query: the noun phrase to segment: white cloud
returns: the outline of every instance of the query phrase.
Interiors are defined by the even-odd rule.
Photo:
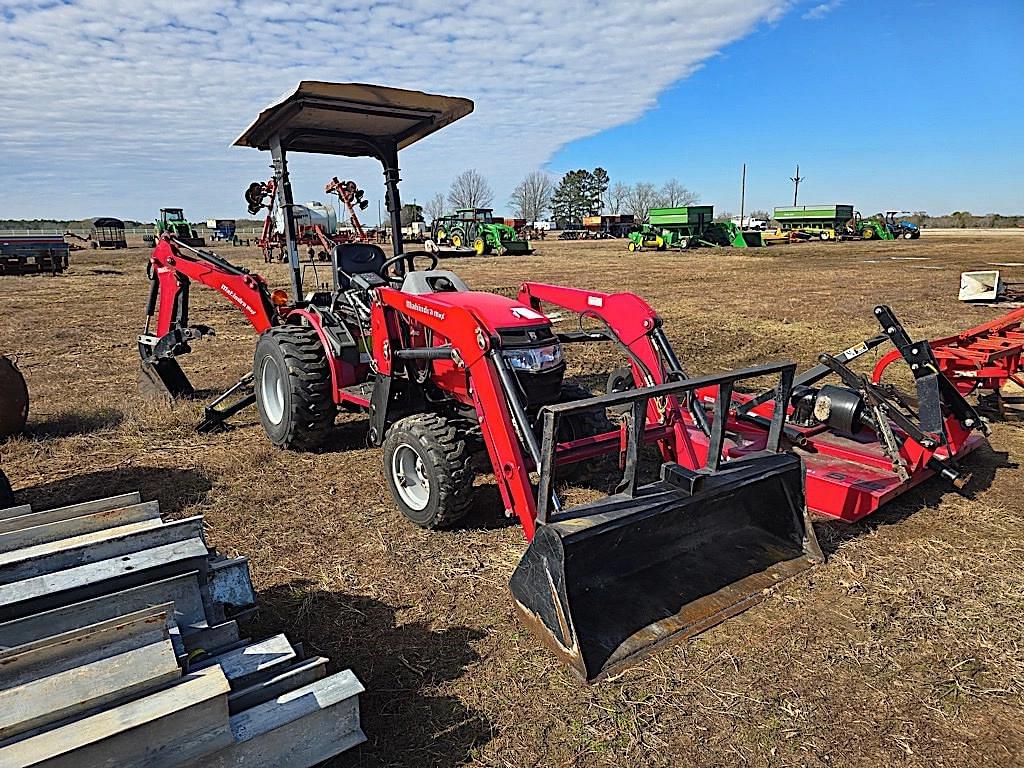
[[[425,199],[463,168],[476,167],[492,181],[500,208],[517,180],[549,159],[563,144],[634,120],[655,105],[659,94],[733,41],[786,12],[790,0],[652,0],[572,0],[505,3],[434,0],[271,0],[76,0],[61,2],[21,0],[4,5],[5,39],[0,51],[5,107],[0,113],[0,150],[6,181],[0,191],[0,215],[109,214],[149,218],[159,205],[182,204],[196,211],[196,216],[241,214],[241,190],[253,179],[267,175],[268,156],[227,146],[263,106],[302,79],[371,82],[470,97],[476,101],[476,113],[404,153],[405,197]],[[295,162],[299,198],[315,197],[325,180],[354,167],[333,159],[321,158]],[[355,172],[374,175],[364,183],[372,190],[380,174],[371,164],[357,164]]]
[[[829,0],[829,2],[819,4],[811,8],[801,16],[807,20],[819,20],[825,17],[831,12],[841,6],[844,0]]]

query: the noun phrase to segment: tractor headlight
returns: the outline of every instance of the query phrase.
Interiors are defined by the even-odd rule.
[[[504,350],[503,354],[506,361],[516,371],[536,372],[543,371],[557,366],[562,363],[563,358],[560,344],[556,342],[545,346],[532,348],[508,349]]]

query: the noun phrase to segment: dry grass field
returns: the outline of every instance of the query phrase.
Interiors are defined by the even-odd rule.
[[[782,586],[763,603],[685,644],[664,650],[616,677],[591,688],[579,683],[516,621],[505,584],[525,546],[519,528],[501,518],[495,489],[483,484],[461,529],[430,533],[407,524],[389,501],[378,451],[365,448],[362,419],[342,416],[329,450],[317,455],[280,452],[268,444],[252,409],[236,417],[237,429],[214,436],[195,433],[202,403],[149,404],[136,393],[137,337],[144,319],[146,249],[136,247],[123,252],[73,252],[71,272],[59,277],[0,277],[0,352],[17,355],[33,396],[28,434],[0,446],[0,462],[23,501],[48,506],[139,489],[173,516],[205,514],[209,543],[229,554],[248,554],[262,605],[253,634],[281,631],[356,673],[368,689],[362,700],[367,744],[331,763],[338,766],[946,766],[1007,766],[1024,764],[1024,472],[1024,427],[995,424],[988,448],[969,457],[973,478],[964,496],[933,480],[859,525],[816,525],[830,560]],[[658,309],[690,373],[708,373],[769,360],[792,359],[807,367],[821,350],[837,351],[877,331],[871,311],[876,302],[891,303],[912,333],[931,338],[996,317],[998,309],[964,306],[956,298],[960,270],[1024,259],[1024,235],[959,236],[928,233],[918,242],[805,244],[767,249],[627,254],[622,241],[596,244],[544,241],[530,258],[476,258],[446,263],[477,289],[510,288],[525,279],[639,293]],[[193,320],[218,329],[181,363],[205,396],[228,387],[250,366],[256,338],[236,308],[199,285],[192,292]],[[264,265],[256,249],[228,247],[219,252],[285,286],[286,268]],[[572,374],[597,383],[617,361],[600,354],[571,358]]]

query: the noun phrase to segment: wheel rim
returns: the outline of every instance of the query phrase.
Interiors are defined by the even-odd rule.
[[[453,235],[451,239],[452,243],[455,247],[462,247],[462,238],[458,235]]]
[[[421,458],[411,446],[402,443],[395,451],[392,457],[391,468],[394,485],[403,503],[415,511],[421,511],[427,506],[430,496],[430,485],[425,466]]]
[[[279,424],[283,420],[285,408],[284,377],[277,361],[272,356],[267,356],[262,363],[260,377],[260,393],[264,414],[274,424]]]
[[[477,238],[474,244],[474,248],[478,256],[479,255],[483,255],[485,248],[485,244],[483,238]]]

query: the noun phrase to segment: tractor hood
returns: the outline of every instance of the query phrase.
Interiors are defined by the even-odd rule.
[[[550,326],[550,320],[543,314],[515,300],[493,293],[473,291],[463,291],[431,295],[434,299],[471,311],[493,331],[501,329],[546,326]]]

